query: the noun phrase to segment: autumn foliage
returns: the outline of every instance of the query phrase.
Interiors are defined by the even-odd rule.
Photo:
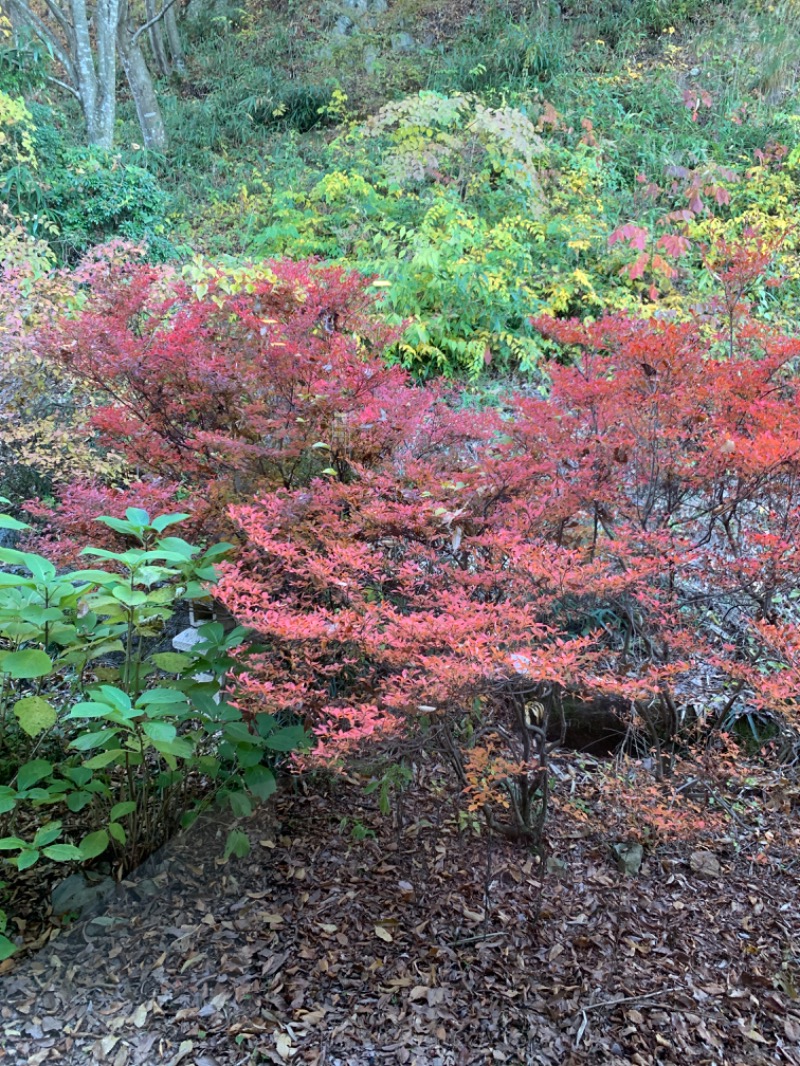
[[[446,752],[472,805],[509,832],[535,833],[547,808],[547,757],[577,699],[609,702],[654,758],[657,776],[668,775],[687,744],[728,729],[740,710],[779,712],[786,726],[796,725],[800,641],[793,605],[800,568],[800,418],[795,371],[800,341],[773,333],[751,320],[744,297],[752,259],[723,248],[717,253],[726,291],[689,322],[609,317],[591,325],[542,319],[535,327],[564,350],[563,362],[550,366],[548,396],[511,394],[489,412],[465,407],[446,388],[416,385],[380,357],[392,335],[374,321],[364,281],[311,263],[272,263],[270,277],[237,292],[212,287],[201,294],[149,267],[128,268],[42,344],[100,399],[92,422],[101,439],[156,485],[168,482],[196,500],[198,520],[228,527],[241,548],[215,594],[257,640],[243,659],[236,697],[245,712],[293,713],[316,734],[315,760],[335,760],[361,745],[386,739],[403,750],[421,740]]]

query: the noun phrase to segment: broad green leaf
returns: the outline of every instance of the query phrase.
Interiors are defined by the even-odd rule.
[[[153,529],[160,533],[169,526],[175,524],[182,522],[191,516],[187,513],[173,513],[175,514],[161,515],[154,518],[150,524]]]
[[[22,651],[12,652],[5,655],[0,662],[0,671],[15,679],[31,679],[45,676],[51,673],[53,664],[49,656],[43,651],[36,649],[23,649]]]
[[[73,861],[79,861],[84,857],[79,849],[73,845],[61,843],[49,846],[43,849],[43,854],[48,858],[54,861],[62,862]]]
[[[264,754],[262,747],[250,747],[238,746],[235,750],[234,756],[239,765],[242,769],[254,767],[261,764]]]
[[[85,785],[92,779],[92,772],[83,766],[64,767],[61,771],[65,777],[80,787]]]
[[[281,729],[263,739],[265,746],[274,751],[286,752],[301,749],[307,745],[308,739],[305,730],[300,726],[289,726]]]
[[[184,759],[190,759],[194,754],[195,750],[193,744],[189,741],[183,738],[178,737],[170,741],[153,741],[154,746],[163,756],[171,756]]]
[[[156,688],[144,692],[137,701],[137,706],[145,707],[150,705],[169,704],[176,703],[178,704],[186,702],[186,696],[178,689],[160,688]]]
[[[91,801],[93,797],[91,792],[84,791],[71,792],[66,800],[66,804],[69,810],[76,813],[85,808]]]
[[[120,711],[130,710],[132,706],[130,697],[122,690],[114,686],[106,685],[99,686],[98,691],[104,700]]]
[[[31,578],[27,578],[20,575],[5,573],[0,573],[0,588],[13,588],[22,587],[33,588],[34,584]]]
[[[62,621],[64,617],[62,610],[56,607],[47,608],[39,604],[32,604],[23,609],[19,613],[20,620],[33,624],[43,629],[45,623],[56,623]]]
[[[251,733],[246,723],[239,721],[233,721],[225,724],[223,732],[225,738],[235,745],[241,743],[251,745],[259,744],[261,738]]]
[[[50,561],[36,554],[23,552],[8,548],[0,548],[0,562],[4,562],[10,565],[25,567],[40,582],[47,582],[52,581],[56,574],[56,568]]]
[[[129,608],[135,608],[147,603],[148,599],[147,594],[140,589],[132,589],[126,586],[121,585],[111,590],[112,596],[120,603]]]
[[[161,670],[165,672],[177,674],[193,664],[194,660],[192,656],[178,652],[156,653],[150,657],[151,661]]]
[[[29,696],[18,700],[14,706],[13,712],[18,720],[23,731],[30,737],[35,737],[53,726],[57,720],[57,712],[46,700],[37,696]]]
[[[136,810],[137,804],[133,801],[124,801],[114,805],[110,811],[109,816],[112,821],[116,821],[132,813]]]
[[[127,836],[123,826],[116,822],[111,822],[108,827],[108,832],[112,839],[124,846],[127,840]]]
[[[175,740],[177,733],[176,727],[170,723],[159,721],[146,721],[142,726],[144,733],[152,740],[164,744],[168,744]]]
[[[13,955],[17,950],[16,945],[6,936],[0,933],[0,961],[3,961]]]
[[[0,514],[0,529],[5,529],[19,531],[30,528],[28,525],[15,519],[8,515],[4,514]]]
[[[81,702],[74,705],[66,717],[69,719],[81,719],[102,717],[106,717],[115,710],[107,703],[92,702]]]
[[[15,864],[19,870],[24,870],[31,867],[37,863],[40,857],[40,852],[34,849],[30,849],[22,852],[17,858]]]
[[[129,522],[137,526],[146,527],[150,525],[150,515],[145,509],[131,507],[126,509],[126,517]]]
[[[234,829],[229,832],[227,838],[223,856],[224,861],[227,861],[232,855],[241,858],[246,857],[250,852],[251,845],[248,836],[242,831],[238,829]]]
[[[228,800],[232,811],[236,817],[248,817],[253,813],[253,808],[249,798],[244,792],[239,791],[237,792],[232,792],[228,794]]]
[[[210,622],[204,624],[198,628],[198,634],[202,637],[204,641],[210,644],[217,644],[223,641],[225,634],[224,628],[220,622]]]
[[[123,749],[119,748],[115,748],[97,754],[86,761],[84,765],[91,770],[101,769],[121,759],[125,753]]]
[[[138,529],[133,523],[117,518],[105,516],[98,517],[97,521],[118,533],[124,536],[135,537],[141,532],[143,527]]]
[[[19,769],[17,775],[17,787],[20,792],[26,791],[53,772],[53,766],[48,760],[38,759],[23,764]]]
[[[244,774],[244,778],[247,788],[258,798],[262,800],[268,799],[276,790],[276,780],[274,774],[266,767],[258,765],[246,770]]]
[[[0,838],[0,851],[18,850],[27,847],[27,842],[20,838],[15,836],[9,836]]]
[[[34,837],[33,844],[37,847],[41,848],[52,843],[58,838],[62,831],[62,823],[59,821],[55,821],[42,826],[36,833]]]
[[[96,857],[102,854],[108,847],[110,840],[107,830],[100,830],[89,834],[81,841],[79,853],[79,857],[84,860],[88,860]]]
[[[70,747],[80,751],[90,750],[100,746],[117,735],[120,730],[111,728],[78,735],[70,744]]]
[[[168,537],[160,540],[156,551],[148,554],[158,557],[161,552],[166,552],[173,553],[184,561],[190,561],[199,549],[191,545],[181,538],[173,537]]]

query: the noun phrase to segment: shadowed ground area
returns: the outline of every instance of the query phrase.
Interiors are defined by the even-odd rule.
[[[422,774],[404,798],[402,816],[382,817],[374,799],[346,780],[302,795],[286,790],[244,825],[253,846],[247,858],[220,861],[228,826],[208,821],[167,848],[124,885],[99,916],[79,923],[2,976],[0,1063],[227,1066],[264,1062],[363,1066],[373,1063],[461,1066],[474,1063],[613,1063],[800,1064],[800,924],[793,816],[785,784],[775,780],[765,804],[738,817],[736,840],[722,839],[707,870],[690,859],[692,847],[673,844],[647,851],[639,876],[624,877],[610,857],[609,841],[578,825],[552,829],[545,864],[521,847],[477,837],[442,803],[436,769]],[[745,858],[766,836],[768,860],[759,866]]]

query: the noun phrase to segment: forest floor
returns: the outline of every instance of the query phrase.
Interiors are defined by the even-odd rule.
[[[652,849],[636,877],[620,874],[599,831],[553,820],[548,839],[550,859],[542,865],[529,851],[461,829],[429,776],[405,793],[402,819],[380,815],[376,801],[348,782],[307,792],[287,788],[244,825],[253,845],[248,857],[221,862],[227,828],[210,820],[173,842],[123,885],[100,914],[60,932],[39,951],[15,961],[0,978],[0,1064],[16,1065],[109,1063],[113,1066],[244,1066],[265,1062],[326,1066],[516,1064],[800,1064],[800,906],[796,814],[783,784],[752,816],[738,816],[736,841],[726,837],[713,852],[720,866],[698,874],[689,860],[694,847],[677,843]],[[770,843],[765,864],[744,857],[766,839]]]

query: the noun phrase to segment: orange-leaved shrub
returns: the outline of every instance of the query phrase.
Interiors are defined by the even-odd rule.
[[[236,698],[246,715],[265,708],[298,716],[316,735],[315,759],[332,760],[385,738],[403,748],[422,739],[446,752],[471,802],[508,833],[537,834],[548,806],[548,755],[579,700],[603,700],[644,738],[659,778],[668,777],[691,729],[695,739],[729,727],[738,711],[766,710],[795,727],[799,641],[794,597],[800,566],[800,418],[796,366],[800,342],[755,324],[744,304],[710,306],[705,317],[685,323],[612,317],[590,325],[542,320],[536,327],[564,347],[564,363],[551,365],[548,396],[508,395],[501,407],[479,412],[436,383],[419,386],[380,357],[391,336],[373,317],[364,280],[312,263],[275,263],[274,278],[233,294],[212,288],[199,297],[177,281],[167,287],[151,268],[136,268],[48,338],[49,351],[103,398],[92,419],[103,440],[147,475],[182,484],[204,515],[231,527],[239,549],[214,595],[257,639],[237,680]]]

